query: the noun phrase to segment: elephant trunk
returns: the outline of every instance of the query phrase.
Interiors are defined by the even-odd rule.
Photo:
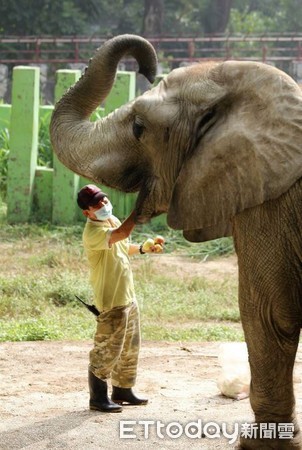
[[[131,35],[121,35],[108,41],[96,51],[95,55],[90,61],[88,66],[79,81],[67,91],[55,107],[50,124],[50,136],[53,149],[62,163],[73,171],[97,182],[101,182],[108,177],[107,170],[112,170],[108,165],[110,158],[110,149],[123,144],[113,141],[116,137],[116,131],[110,119],[105,118],[93,123],[89,121],[90,115],[105,100],[113,85],[119,61],[126,55],[134,57],[139,65],[139,73],[143,74],[151,83],[154,81],[157,67],[157,60],[155,50],[149,42],[139,36]],[[102,160],[104,156],[104,167],[102,167]]]

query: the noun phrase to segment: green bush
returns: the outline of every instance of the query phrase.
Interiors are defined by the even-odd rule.
[[[8,128],[3,128],[5,129],[0,130],[0,195],[3,201],[5,201],[6,197],[7,187],[7,172],[8,168],[9,146],[9,132]]]
[[[60,339],[62,335],[58,326],[54,327],[50,327],[48,322],[40,319],[32,318],[33,319],[21,320],[23,321],[12,320],[9,322],[2,320],[0,322],[0,341],[30,341],[45,340]]]
[[[38,157],[37,164],[40,166],[53,167],[53,154],[51,145],[50,141],[49,130],[49,124],[50,120],[51,112],[50,112],[41,117],[40,118],[39,128],[38,143]]]

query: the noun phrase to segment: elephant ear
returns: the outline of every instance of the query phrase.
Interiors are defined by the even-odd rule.
[[[191,241],[200,242],[232,235],[232,220],[235,215],[246,209],[278,197],[289,189],[302,175],[302,94],[298,85],[289,77],[279,70],[264,64],[239,62],[227,62],[220,65],[211,76],[215,79],[220,88],[223,83],[227,94],[211,106],[211,123],[183,163],[173,189],[167,220],[170,227],[184,230],[184,237]],[[202,103],[201,109],[206,116]],[[204,91],[202,84],[199,88]]]

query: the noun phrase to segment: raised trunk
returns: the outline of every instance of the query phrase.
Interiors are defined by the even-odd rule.
[[[56,105],[52,117],[50,127],[50,136],[53,149],[62,163],[73,171],[97,182],[101,182],[108,176],[106,171],[110,169],[109,153],[111,149],[122,144],[114,141],[116,137],[114,128],[111,124],[111,120],[106,118],[93,123],[88,120],[92,113],[105,99],[111,90],[115,77],[118,63],[126,55],[132,56],[138,61],[139,71],[152,83],[155,77],[157,64],[156,54],[150,43],[141,37],[132,35],[122,35],[107,41],[96,53],[80,80],[71,88],[65,94]],[[104,156],[104,168],[101,160]]]

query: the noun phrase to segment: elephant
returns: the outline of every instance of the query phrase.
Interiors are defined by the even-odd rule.
[[[239,285],[239,310],[248,351],[251,374],[250,401],[258,431],[250,437],[241,436],[237,447],[244,449],[301,449],[301,435],[296,415],[293,382],[293,370],[299,339],[302,316],[302,93],[298,84],[286,73],[270,65],[254,61],[207,61],[172,70],[155,86],[96,122],[88,120],[92,113],[107,97],[113,85],[119,61],[127,55],[135,59],[140,73],[152,84],[156,78],[157,64],[156,50],[146,39],[140,36],[127,34],[113,37],[97,49],[83,75],[56,104],[51,118],[50,133],[52,146],[60,161],[72,171],[93,181],[127,193],[136,192],[135,219],[137,223],[146,223],[156,216],[166,212],[168,227],[182,231],[184,238],[192,242],[201,242],[232,235],[238,259]],[[260,424],[274,424],[275,432],[270,439],[260,433]],[[279,433],[283,423],[290,429],[287,439]]]

